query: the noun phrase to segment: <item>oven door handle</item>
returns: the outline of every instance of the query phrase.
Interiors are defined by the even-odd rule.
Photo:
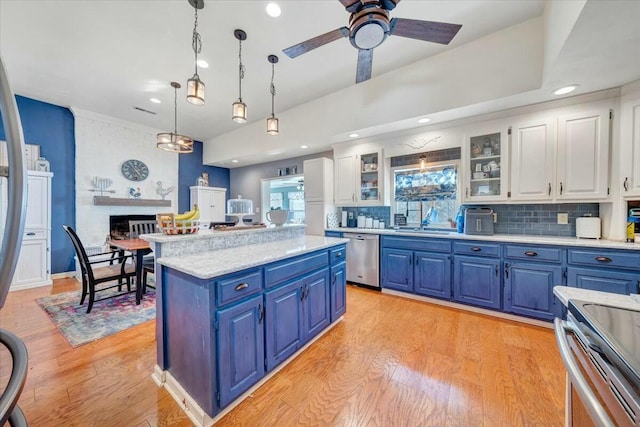
[[[578,363],[572,355],[567,338],[567,333],[577,333],[573,326],[559,318],[555,318],[554,323],[555,334],[561,356],[572,384],[576,389],[586,408],[591,416],[592,420],[596,426],[609,427],[614,427],[615,425],[612,421],[604,408],[599,401],[580,370]]]

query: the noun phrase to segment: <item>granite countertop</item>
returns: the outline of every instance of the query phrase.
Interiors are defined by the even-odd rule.
[[[324,237],[320,236],[303,235],[297,238],[243,246],[189,255],[158,258],[157,262],[164,266],[169,267],[201,279],[207,279],[288,258],[346,243],[348,239]]]
[[[284,228],[305,228],[305,224],[297,224],[295,225],[289,225],[282,227],[274,227],[252,228],[233,230],[226,230],[222,231],[210,229],[206,230],[201,230],[195,234],[191,234],[169,235],[161,233],[147,234],[141,236],[141,238],[150,242],[156,242],[163,243],[190,240],[210,239],[211,238],[220,237],[237,236],[250,233],[267,233],[276,231],[280,231]]]
[[[434,233],[406,230],[384,229],[342,228],[332,228],[325,231],[356,233],[407,236],[413,237],[436,238],[463,240],[473,240],[490,241],[520,244],[534,244],[553,245],[615,249],[640,250],[640,243],[631,243],[601,239],[579,239],[575,237],[538,236],[528,235],[496,234],[490,236],[480,235],[469,235],[458,233],[454,231],[444,234],[436,232]]]
[[[552,291],[564,305],[568,306],[568,300],[578,300],[597,303],[612,306],[640,311],[640,296],[636,295],[632,296],[591,290],[565,286],[555,286]]]

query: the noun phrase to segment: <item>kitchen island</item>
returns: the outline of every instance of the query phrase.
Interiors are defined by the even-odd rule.
[[[153,377],[158,384],[164,386],[196,425],[209,425],[222,416],[258,386],[340,320],[346,309],[345,239],[301,235],[270,241],[271,235],[263,231],[266,242],[241,245],[231,248],[183,254],[159,255],[156,261],[158,286],[157,291],[157,317],[158,361]],[[167,236],[149,235],[148,240],[166,244]]]

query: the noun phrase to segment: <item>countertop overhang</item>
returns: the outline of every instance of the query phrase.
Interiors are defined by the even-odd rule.
[[[636,296],[625,295],[579,288],[566,286],[554,286],[553,292],[563,304],[563,305],[568,306],[570,300],[579,300],[617,307],[640,311],[640,298]]]

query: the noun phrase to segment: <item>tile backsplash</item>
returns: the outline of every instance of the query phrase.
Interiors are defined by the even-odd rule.
[[[354,220],[360,214],[373,217],[384,221],[387,228],[389,227],[391,214],[390,215],[391,208],[388,206],[379,206],[375,207],[343,207],[338,213],[338,217],[341,221],[341,211],[353,212]]]

